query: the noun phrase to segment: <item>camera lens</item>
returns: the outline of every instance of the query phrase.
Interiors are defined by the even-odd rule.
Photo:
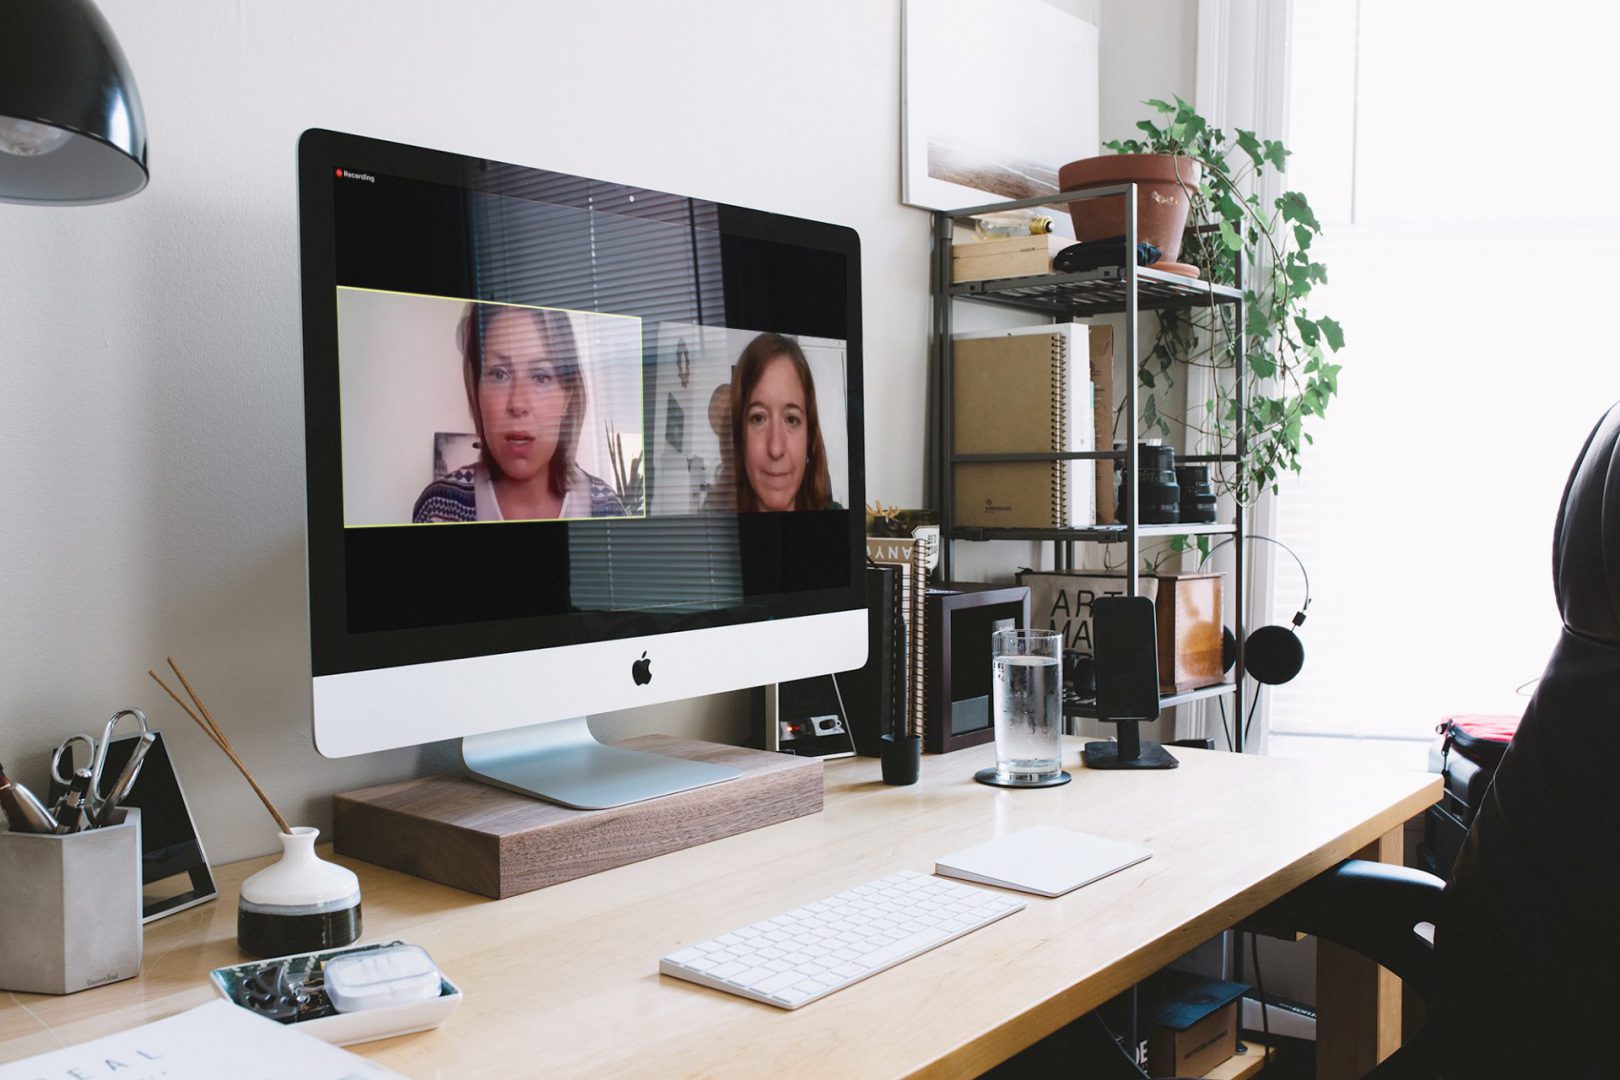
[[[1137,492],[1142,524],[1177,523],[1180,519],[1181,492],[1176,480],[1175,453],[1173,448],[1152,441],[1139,444],[1138,457],[1142,471],[1142,481]],[[1129,472],[1122,467],[1120,497],[1117,501],[1120,521],[1129,521],[1129,509],[1123,496],[1129,482]]]
[[[1180,521],[1187,523],[1214,523],[1217,513],[1217,497],[1212,486],[1209,467],[1205,465],[1183,465],[1175,467],[1175,473],[1180,489]]]

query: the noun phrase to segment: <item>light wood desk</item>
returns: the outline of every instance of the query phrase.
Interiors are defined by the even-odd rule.
[[[1075,782],[1057,789],[1004,790],[973,783],[973,771],[994,760],[989,746],[924,760],[924,781],[909,789],[882,786],[875,760],[828,762],[824,812],[499,902],[359,863],[366,940],[404,939],[424,946],[465,992],[463,1007],[436,1031],[359,1046],[356,1050],[410,1077],[547,1076],[970,1076],[1031,1044],[1337,861],[1376,843],[1439,797],[1438,777],[1334,763],[1175,750],[1183,765],[1177,772],[1085,772],[1072,738],[1064,752]],[[900,869],[930,872],[935,856],[1042,822],[1146,844],[1152,859],[1059,899],[1029,896],[1027,909],[792,1013],[658,975],[660,954]],[[150,925],[141,978],[62,998],[0,994],[0,1062],[98,1037],[211,1000],[207,971],[235,962],[235,900],[239,882],[268,859],[220,868],[221,900]],[[1389,995],[1373,968],[1365,993]]]

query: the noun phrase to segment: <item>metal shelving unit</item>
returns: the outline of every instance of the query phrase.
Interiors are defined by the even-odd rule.
[[[1139,518],[1138,397],[1139,315],[1144,311],[1216,305],[1233,305],[1237,340],[1244,340],[1243,263],[1239,257],[1236,285],[1231,287],[1137,266],[1133,257],[1124,265],[1068,274],[1046,274],[960,283],[952,283],[952,234],[954,221],[994,212],[1049,206],[1096,198],[1125,199],[1125,251],[1134,253],[1139,239],[1135,183],[933,212],[932,236],[930,363],[936,444],[932,476],[942,529],[941,578],[951,580],[955,541],[1014,540],[1052,542],[1056,569],[1074,569],[1077,542],[1124,543],[1126,595],[1137,596],[1141,540],[1176,535],[1226,535],[1234,538],[1233,608],[1237,653],[1234,671],[1242,673],[1245,632],[1242,601],[1246,586],[1245,532],[1241,508],[1231,523],[1135,525]],[[1021,310],[1058,320],[1124,313],[1124,354],[1132,360],[1124,391],[1125,451],[1012,454],[956,454],[953,445],[953,302],[960,300]],[[953,468],[962,463],[1061,460],[1123,460],[1129,483],[1122,486],[1119,511],[1126,524],[1059,529],[966,527],[955,525]],[[1230,683],[1160,698],[1163,707],[1229,694],[1234,697],[1233,749],[1242,753],[1243,681],[1240,676]],[[1183,463],[1220,462],[1243,464],[1247,457],[1246,435],[1239,424],[1234,453],[1180,457]],[[1240,416],[1246,413],[1248,398],[1247,359],[1240,349],[1235,374]],[[1065,705],[1065,715],[1095,715],[1080,706]]]
[[[1160,697],[1160,708],[1170,707],[1235,693],[1235,683],[1228,682],[1217,685]],[[1090,699],[1083,699],[1079,701],[1065,700],[1063,704],[1063,716],[1070,717],[1096,718],[1095,702]]]

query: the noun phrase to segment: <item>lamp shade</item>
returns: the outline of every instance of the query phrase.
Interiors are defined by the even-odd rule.
[[[132,74],[109,25],[91,0],[3,0],[0,4],[0,203],[86,204],[113,201],[139,192],[148,181],[145,118]]]

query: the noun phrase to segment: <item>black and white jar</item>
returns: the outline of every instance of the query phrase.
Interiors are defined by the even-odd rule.
[[[359,939],[361,928],[361,899],[358,878],[351,870],[319,858],[313,848],[320,830],[310,827],[296,827],[289,833],[278,834],[283,847],[282,859],[249,877],[241,887],[238,909],[238,940],[241,951],[255,957],[272,957],[345,946]]]

